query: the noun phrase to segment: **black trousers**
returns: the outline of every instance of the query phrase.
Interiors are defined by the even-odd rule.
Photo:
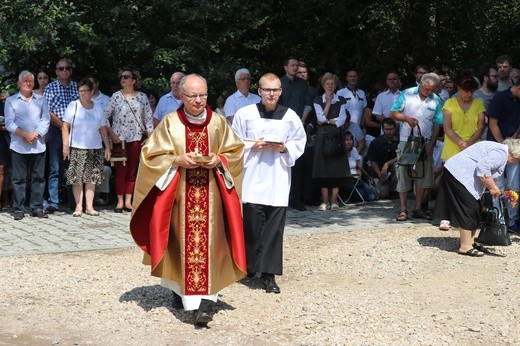
[[[302,202],[303,197],[304,181],[304,177],[305,161],[302,156],[295,161],[295,165],[291,169],[291,180],[290,195],[289,199],[291,203],[298,202]]]
[[[43,197],[45,186],[44,169],[46,152],[34,154],[21,154],[12,150],[11,149],[12,172],[12,176],[11,180],[13,188],[14,204],[13,206],[16,212],[24,212],[27,191],[26,186],[28,178],[30,178],[30,207],[32,212],[43,211]]]
[[[267,273],[271,274],[282,275],[283,249],[283,238],[285,222],[286,207],[277,207],[257,204],[243,203],[243,215],[247,265],[247,269],[248,273]]]

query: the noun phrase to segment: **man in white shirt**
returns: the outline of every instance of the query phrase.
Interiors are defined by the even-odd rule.
[[[227,98],[224,106],[224,110],[225,116],[227,120],[230,125],[232,124],[235,113],[241,108],[248,105],[257,103],[261,101],[261,98],[257,95],[250,92],[251,80],[251,75],[249,70],[245,68],[241,68],[235,72],[235,83],[238,90]]]
[[[380,124],[382,123],[384,118],[390,118],[390,111],[394,103],[401,92],[399,88],[401,84],[399,73],[395,71],[391,71],[387,73],[386,80],[387,90],[382,92],[377,96],[372,113]],[[399,124],[396,125],[398,131]]]
[[[414,179],[408,167],[399,165],[396,170],[398,181],[396,189],[400,196],[400,210],[396,221],[406,221],[408,217],[407,206],[408,192],[412,187],[412,177],[414,182],[416,193],[416,197],[412,217],[417,218],[431,220],[431,216],[420,208],[426,190],[433,187],[433,165],[432,154],[443,120],[442,101],[435,93],[440,80],[437,74],[427,73],[422,76],[419,86],[406,89],[400,94],[391,109],[390,118],[401,122],[400,137],[400,142],[396,151],[398,162],[406,145],[407,140],[411,132],[418,137],[418,131],[414,129],[419,125],[422,136],[427,140],[427,157],[415,167],[417,173]]]
[[[172,74],[170,80],[171,92],[169,92],[160,98],[153,116],[154,127],[156,127],[160,121],[164,118],[164,116],[177,110],[182,103],[180,94],[179,85],[181,80],[185,75],[181,72],[176,72]]]
[[[88,77],[93,84],[92,97],[92,101],[103,109],[104,109],[109,102],[110,101],[110,97],[102,93],[99,89],[99,81],[96,76],[92,75]]]
[[[258,273],[267,293],[280,293],[280,289],[275,281],[275,275],[282,275],[283,236],[285,223],[286,208],[288,204],[291,181],[291,168],[304,151],[306,142],[306,135],[300,118],[293,110],[278,103],[282,91],[280,79],[274,73],[266,73],[259,81],[259,93],[263,101],[259,103],[241,108],[235,115],[232,127],[236,134],[244,140],[245,144],[242,198],[247,267],[248,276],[252,276]]]
[[[14,220],[21,220],[24,216],[24,208],[26,193],[26,183],[30,175],[31,186],[30,199],[31,215],[40,218],[48,218],[43,209],[43,197],[45,186],[45,180],[44,176],[46,144],[45,139],[50,123],[50,114],[45,98],[32,92],[34,85],[34,75],[28,71],[23,71],[19,74],[18,81],[19,93],[7,98],[5,106],[5,117],[6,129],[11,133],[11,140],[10,147],[12,163],[12,180],[14,201],[13,206],[15,210],[14,215]]]
[[[364,91],[358,88],[358,73],[356,69],[351,69],[347,71],[346,79],[347,77],[347,86],[337,92],[337,95],[343,97],[347,100],[346,107],[351,117],[351,121],[363,126],[362,122],[364,109],[367,105],[367,101],[366,96]]]

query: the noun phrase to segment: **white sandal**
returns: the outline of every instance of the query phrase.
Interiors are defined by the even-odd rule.
[[[319,211],[326,211],[327,209],[327,204],[325,203],[323,203],[319,205],[318,208]]]
[[[339,210],[339,205],[335,203],[333,203],[330,208],[330,210]]]
[[[448,220],[441,220],[439,228],[439,230],[446,231],[448,231],[450,228],[450,221]]]

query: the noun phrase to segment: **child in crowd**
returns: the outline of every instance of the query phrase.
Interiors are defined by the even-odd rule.
[[[362,157],[354,146],[354,139],[353,135],[349,130],[345,134],[345,138],[346,156],[351,176],[359,181],[356,187],[359,192],[365,201],[371,201],[376,200],[376,196],[375,192],[372,188],[367,182],[363,180]],[[347,190],[347,196],[350,195],[352,187],[347,186],[346,188],[341,190]]]

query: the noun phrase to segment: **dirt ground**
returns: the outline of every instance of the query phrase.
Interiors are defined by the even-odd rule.
[[[135,248],[128,249],[0,258],[0,345],[183,345],[188,344],[251,345],[517,345],[520,341],[520,318],[518,305],[520,238],[512,236],[513,246],[494,248],[496,255],[477,258],[457,255],[458,233],[454,231],[442,232],[432,225],[415,225],[398,229],[394,228],[286,237],[284,253],[284,275],[277,278],[282,294],[267,294],[253,279],[246,279],[227,288],[221,292],[214,318],[207,329],[193,327],[193,314],[171,308],[171,292],[161,287],[158,279],[149,276],[149,268],[141,265],[141,251]]]

